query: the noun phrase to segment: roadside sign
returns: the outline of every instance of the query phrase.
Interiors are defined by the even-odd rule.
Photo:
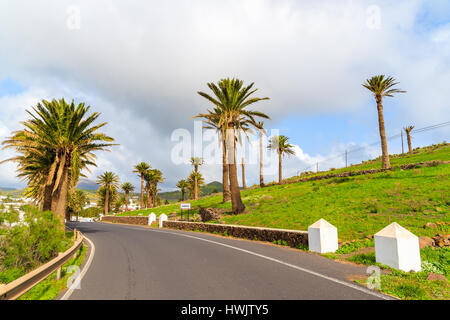
[[[181,203],[180,205],[180,209],[190,209],[191,207],[190,203]]]
[[[188,210],[187,217],[187,221],[189,221],[189,212],[191,207],[190,203],[181,203],[180,206],[180,218],[182,221],[183,217],[183,209],[187,209]]]

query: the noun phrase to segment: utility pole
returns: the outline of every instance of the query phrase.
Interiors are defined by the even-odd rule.
[[[404,154],[404,150],[403,137],[403,130],[401,130],[401,138],[402,150],[402,154]]]

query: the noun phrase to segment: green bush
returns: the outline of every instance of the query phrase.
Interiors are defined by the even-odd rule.
[[[72,240],[66,236],[64,227],[55,214],[49,211],[42,212],[34,207],[28,206],[24,206],[24,222],[6,230],[0,238],[0,283],[7,283],[19,277],[29,271],[57,256],[58,252],[63,252],[72,245]]]
[[[79,215],[83,217],[93,218],[95,217],[99,217],[99,216],[102,212],[102,208],[96,207],[88,207],[88,208],[81,210]]]

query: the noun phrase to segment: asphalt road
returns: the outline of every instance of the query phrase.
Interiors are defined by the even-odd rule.
[[[92,261],[81,282],[81,288],[73,291],[68,299],[259,299],[382,299],[384,296],[348,280],[349,276],[365,275],[365,267],[339,263],[314,254],[255,241],[238,240],[200,233],[101,223],[70,223],[70,227],[76,227],[96,245]]]

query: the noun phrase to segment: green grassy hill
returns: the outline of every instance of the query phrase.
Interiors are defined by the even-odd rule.
[[[209,183],[205,186],[201,188],[201,196],[207,196],[213,194],[213,193],[222,192],[223,188],[222,183],[216,181],[212,181],[214,182]],[[171,201],[179,201],[180,198],[181,200],[181,192],[179,191],[173,191],[171,192],[166,192],[158,193],[158,195],[161,199]]]
[[[450,171],[450,164],[442,164],[430,167],[422,167],[409,170],[403,170],[394,167],[393,171],[350,177],[326,179],[317,181],[297,182],[241,191],[243,201],[246,206],[246,212],[240,215],[224,214],[223,223],[303,230],[322,217],[336,226],[339,231],[339,237],[343,240],[361,239],[368,235],[372,235],[390,223],[395,221],[419,236],[423,235],[432,236],[439,232],[445,234],[450,233],[450,185],[449,181]],[[392,160],[392,166],[432,160],[450,160],[450,144],[442,144],[438,146],[418,149],[414,155],[394,156]],[[222,195],[213,195],[191,202],[195,214],[200,206],[223,208],[231,210],[231,203],[221,204]],[[166,213],[179,213],[179,204],[173,204],[146,210],[134,211],[133,214]],[[381,167],[379,159],[355,166],[341,170],[358,170]],[[423,229],[425,222],[440,222],[439,229]],[[331,172],[323,172],[319,174],[327,174]]]

